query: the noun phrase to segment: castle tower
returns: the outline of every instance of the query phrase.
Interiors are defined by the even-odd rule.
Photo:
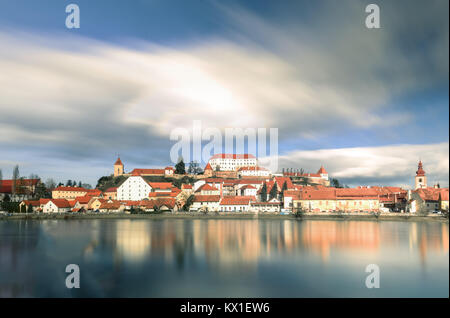
[[[210,162],[208,162],[204,170],[204,175],[208,177],[212,177],[213,173],[213,170],[210,164],[208,163]]]
[[[124,171],[124,166],[119,156],[114,165],[114,177],[115,177],[123,175]]]
[[[317,173],[318,174],[319,174],[322,179],[328,180],[328,173],[323,166],[322,164],[320,168]]]
[[[415,183],[415,189],[423,188],[427,188],[427,178],[423,169],[423,166],[421,161],[419,161],[418,168],[417,172],[416,170]]]

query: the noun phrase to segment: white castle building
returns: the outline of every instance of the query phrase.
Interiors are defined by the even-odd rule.
[[[209,163],[214,171],[218,170],[221,171],[235,171],[242,167],[253,167],[257,166],[257,159],[254,155],[250,154],[216,154],[210,158]]]

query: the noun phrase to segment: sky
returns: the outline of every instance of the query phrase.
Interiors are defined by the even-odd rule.
[[[278,168],[302,168],[308,172],[316,172],[323,164],[330,175],[349,185],[388,185],[412,188],[418,161],[422,159],[429,182],[449,186],[449,72],[448,53],[449,31],[448,0],[424,1],[270,1],[146,0],[124,1],[0,0],[0,166],[4,179],[11,177],[14,165],[18,164],[22,176],[37,174],[44,180],[51,178],[60,183],[69,179],[95,184],[98,178],[112,173],[112,166],[119,153],[126,169],[172,166],[169,152],[175,143],[169,136],[177,127],[192,130],[194,120],[200,120],[204,128],[278,128]],[[365,6],[375,2],[380,8],[381,29],[367,29]],[[80,7],[80,29],[68,29],[65,25],[67,14],[64,9],[71,2]]]

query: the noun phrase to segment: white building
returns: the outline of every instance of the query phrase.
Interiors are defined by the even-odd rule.
[[[256,197],[242,196],[228,196],[221,199],[219,209],[224,212],[246,212],[250,210],[250,203],[256,201]]]
[[[149,193],[150,193],[152,189],[150,185],[140,176],[130,176],[123,184],[118,187],[117,192],[117,200],[123,200],[138,201],[149,197]]]
[[[254,155],[248,154],[216,154],[210,158],[209,163],[214,171],[216,171],[218,166],[219,171],[235,171],[241,167],[248,166],[257,166],[257,159]]]
[[[190,208],[190,211],[217,211],[219,206],[220,199],[220,195],[195,195],[193,201],[193,202]]]
[[[252,211],[265,212],[280,212],[282,203],[274,197],[273,199],[267,202],[251,202],[251,209]]]
[[[256,196],[257,194],[257,188],[249,184],[244,186],[243,186],[239,189],[240,191],[240,195],[243,196]]]
[[[46,213],[58,213],[67,212],[71,211],[71,206],[68,200],[64,199],[50,199],[43,207],[43,212]]]
[[[268,169],[258,166],[243,166],[245,167],[240,167],[238,170],[238,175],[241,177],[269,177],[271,173]]]

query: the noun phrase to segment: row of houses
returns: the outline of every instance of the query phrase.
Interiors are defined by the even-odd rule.
[[[78,211],[125,210],[132,208],[137,208],[151,211],[161,209],[179,210],[189,208],[190,211],[209,211],[294,212],[298,211],[315,212],[375,212],[373,211],[424,213],[448,210],[448,188],[442,189],[438,186],[428,187],[426,183],[426,174],[420,161],[416,174],[414,190],[406,190],[399,187],[379,187],[333,188],[317,181],[313,185],[295,183],[295,177],[304,177],[305,173],[295,173],[287,172],[283,175],[247,175],[241,178],[205,177],[198,179],[191,184],[182,184],[180,188],[176,187],[170,182],[153,182],[148,180],[146,173],[153,173],[152,169],[134,169],[120,185],[101,191],[97,189],[87,189],[80,187],[58,187],[53,190],[51,202],[32,202],[24,201],[23,205],[32,205],[36,210],[44,212]],[[238,167],[237,171],[245,171],[256,172],[260,170],[251,157],[240,157],[218,156],[214,159],[218,170],[219,165]],[[308,177],[328,180],[328,174],[323,165],[317,173]],[[120,168],[117,172],[123,175],[123,165],[119,158],[114,167]],[[170,166],[155,173],[172,175]],[[240,166],[249,162],[253,164],[249,166]]]
[[[174,198],[158,198],[154,200],[128,201],[113,200],[109,199],[94,198],[89,202],[84,202],[80,200],[54,199],[25,200],[20,203],[19,207],[22,212],[60,213],[75,212],[129,212],[139,210],[148,212],[157,211],[176,211],[179,209]]]

